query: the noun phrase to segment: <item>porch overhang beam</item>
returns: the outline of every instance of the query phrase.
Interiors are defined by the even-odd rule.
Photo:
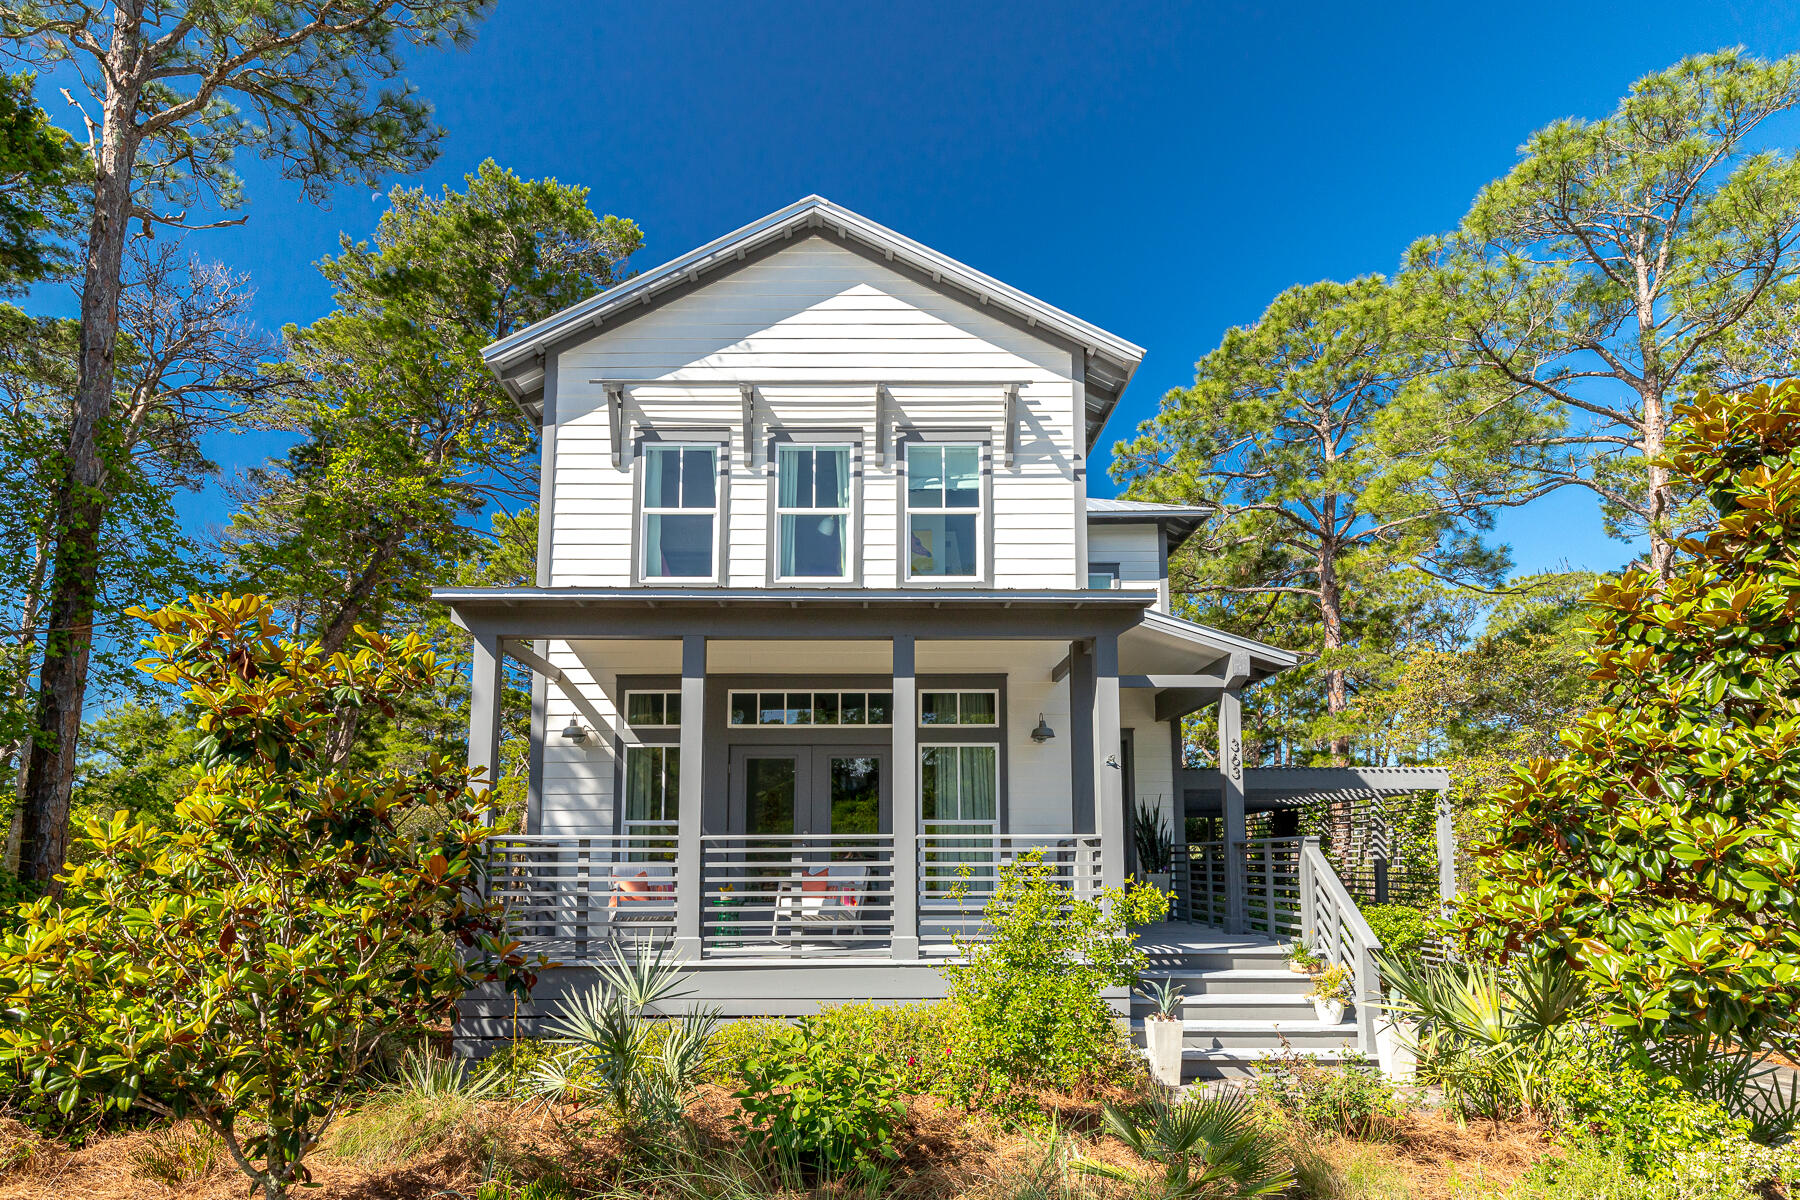
[[[922,589],[892,594],[787,592],[722,590],[712,593],[570,594],[573,589],[520,589],[512,592],[435,591],[432,598],[449,606],[458,625],[515,640],[589,640],[674,638],[702,630],[714,639],[884,639],[903,634],[923,640],[1065,640],[1121,633],[1138,623],[1152,596],[1098,596],[1093,593],[993,593],[949,595]]]
[[[1155,719],[1160,722],[1178,719],[1215,703],[1224,695],[1226,690],[1222,685],[1216,685],[1200,688],[1172,688],[1158,693],[1155,702]]]

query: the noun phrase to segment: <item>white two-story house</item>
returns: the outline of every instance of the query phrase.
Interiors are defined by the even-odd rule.
[[[1247,795],[1236,741],[1238,690],[1296,663],[1294,653],[1181,620],[1170,612],[1167,557],[1205,518],[1204,510],[1090,498],[1087,461],[1139,363],[1141,348],[837,205],[812,196],[487,347],[491,371],[542,427],[541,535],[536,587],[437,591],[475,641],[470,760],[495,765],[502,658],[526,663],[533,677],[528,817],[501,882],[528,940],[569,964],[604,952],[613,939],[660,939],[693,961],[702,996],[742,1012],[832,999],[937,995],[936,963],[977,926],[996,863],[1035,847],[1079,890],[1121,883],[1135,868],[1133,822],[1165,823],[1178,843],[1194,805],[1225,817],[1225,839],[1242,841]],[[1219,703],[1223,773],[1183,770],[1180,718]],[[1243,863],[1225,854],[1221,879],[1242,894]],[[1244,927],[1243,897],[1221,923]]]

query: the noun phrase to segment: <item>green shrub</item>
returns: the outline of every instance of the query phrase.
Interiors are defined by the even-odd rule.
[[[1258,1063],[1252,1093],[1260,1106],[1286,1120],[1300,1123],[1307,1128],[1356,1138],[1385,1140],[1397,1136],[1405,1108],[1390,1082],[1363,1057],[1352,1053],[1342,1065],[1324,1064],[1284,1046],[1283,1052],[1263,1057]]]
[[[1414,964],[1420,961],[1430,936],[1427,916],[1418,910],[1401,904],[1364,905],[1359,909],[1389,957],[1403,963]]]
[[[1674,1155],[1657,1178],[1648,1180],[1636,1172],[1626,1158],[1591,1144],[1572,1147],[1565,1154],[1548,1156],[1536,1164],[1509,1195],[1509,1200],[1750,1200],[1753,1196],[1788,1195],[1800,1178],[1800,1160],[1790,1148],[1771,1149],[1738,1137],[1710,1146],[1698,1147]]]
[[[811,1017],[772,1033],[762,1051],[743,1063],[744,1083],[735,1094],[744,1111],[743,1132],[748,1143],[771,1154],[785,1170],[839,1177],[853,1170],[867,1170],[894,1156],[893,1129],[905,1110],[900,1098],[900,1081],[891,1062],[883,1056],[858,1053],[853,1043]]]
[[[1722,1105],[1690,1095],[1673,1077],[1655,1076],[1626,1060],[1623,1054],[1603,1045],[1590,1045],[1552,1061],[1545,1068],[1558,1119],[1570,1141],[1591,1145],[1621,1159],[1634,1174],[1649,1178],[1666,1178],[1675,1160],[1683,1153],[1745,1139],[1749,1123],[1732,1117]]]
[[[441,757],[371,765],[359,756],[334,757],[330,747],[347,719],[389,717],[440,685],[442,668],[422,635],[394,640],[361,628],[340,653],[283,639],[265,598],[222,595],[140,616],[157,629],[141,667],[162,683],[183,685],[194,710],[205,770],[177,807],[177,828],[160,830],[119,812],[108,824],[89,822],[77,861],[61,874],[62,892],[22,907],[18,926],[0,936],[0,1006],[18,1015],[0,1026],[0,1065],[31,1074],[34,1088],[69,1112],[94,1101],[195,1121],[213,1131],[269,1200],[307,1179],[303,1159],[340,1105],[362,1087],[387,1046],[448,1016],[467,989],[487,980],[525,989],[534,977],[504,931],[504,914],[473,886],[487,871],[489,793],[473,772]]]
[[[1075,1087],[1092,1082],[1098,1066],[1116,1061],[1123,1039],[1103,990],[1133,986],[1145,960],[1130,931],[1166,915],[1167,897],[1145,884],[1109,890],[1091,899],[1077,899],[1057,880],[1057,868],[1035,849],[1002,866],[984,917],[993,934],[987,941],[957,941],[964,960],[945,969],[951,999],[967,1017],[970,1050],[982,1070],[1013,1081]]]
[[[1101,1112],[1106,1130],[1137,1156],[1161,1170],[1142,1172],[1083,1158],[1074,1165],[1083,1173],[1132,1185],[1137,1193],[1165,1200],[1208,1200],[1212,1198],[1260,1196],[1283,1192],[1294,1180],[1280,1150],[1257,1121],[1253,1110],[1240,1093],[1220,1092],[1191,1099],[1175,1106],[1159,1103],[1125,1111],[1108,1103]]]

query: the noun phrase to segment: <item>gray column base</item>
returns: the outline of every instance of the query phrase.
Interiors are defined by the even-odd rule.
[[[702,943],[700,938],[685,936],[676,936],[671,939],[669,944],[671,953],[675,958],[686,961],[698,961],[702,956]]]
[[[894,961],[917,961],[921,958],[920,939],[916,937],[897,936],[892,938],[890,956]]]

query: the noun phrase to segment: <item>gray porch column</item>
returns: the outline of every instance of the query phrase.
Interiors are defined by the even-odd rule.
[[[701,946],[703,867],[702,825],[704,794],[704,741],[707,638],[703,635],[689,634],[681,638],[681,704],[675,922],[673,949],[678,957],[699,958]]]
[[[1096,831],[1100,839],[1102,887],[1122,886],[1126,871],[1126,816],[1120,723],[1117,634],[1107,633],[1094,639],[1094,682],[1093,729]]]
[[[494,633],[477,630],[472,633],[471,694],[467,763],[471,771],[481,773],[489,787],[497,785],[499,769],[499,744],[500,698],[503,679],[500,640]]]
[[[1218,708],[1219,761],[1222,790],[1224,882],[1226,893],[1226,931],[1230,933],[1248,933],[1243,842],[1247,835],[1242,759],[1241,700],[1236,686],[1221,693]]]
[[[1070,670],[1068,676],[1070,703],[1070,831],[1079,834],[1098,833],[1095,811],[1096,762],[1094,728],[1094,659],[1086,642],[1076,641],[1070,645]]]
[[[917,735],[918,715],[915,638],[907,634],[892,638],[892,713],[893,913],[892,958],[899,960],[917,960],[920,956],[918,897],[921,871],[919,844],[920,818]]]

